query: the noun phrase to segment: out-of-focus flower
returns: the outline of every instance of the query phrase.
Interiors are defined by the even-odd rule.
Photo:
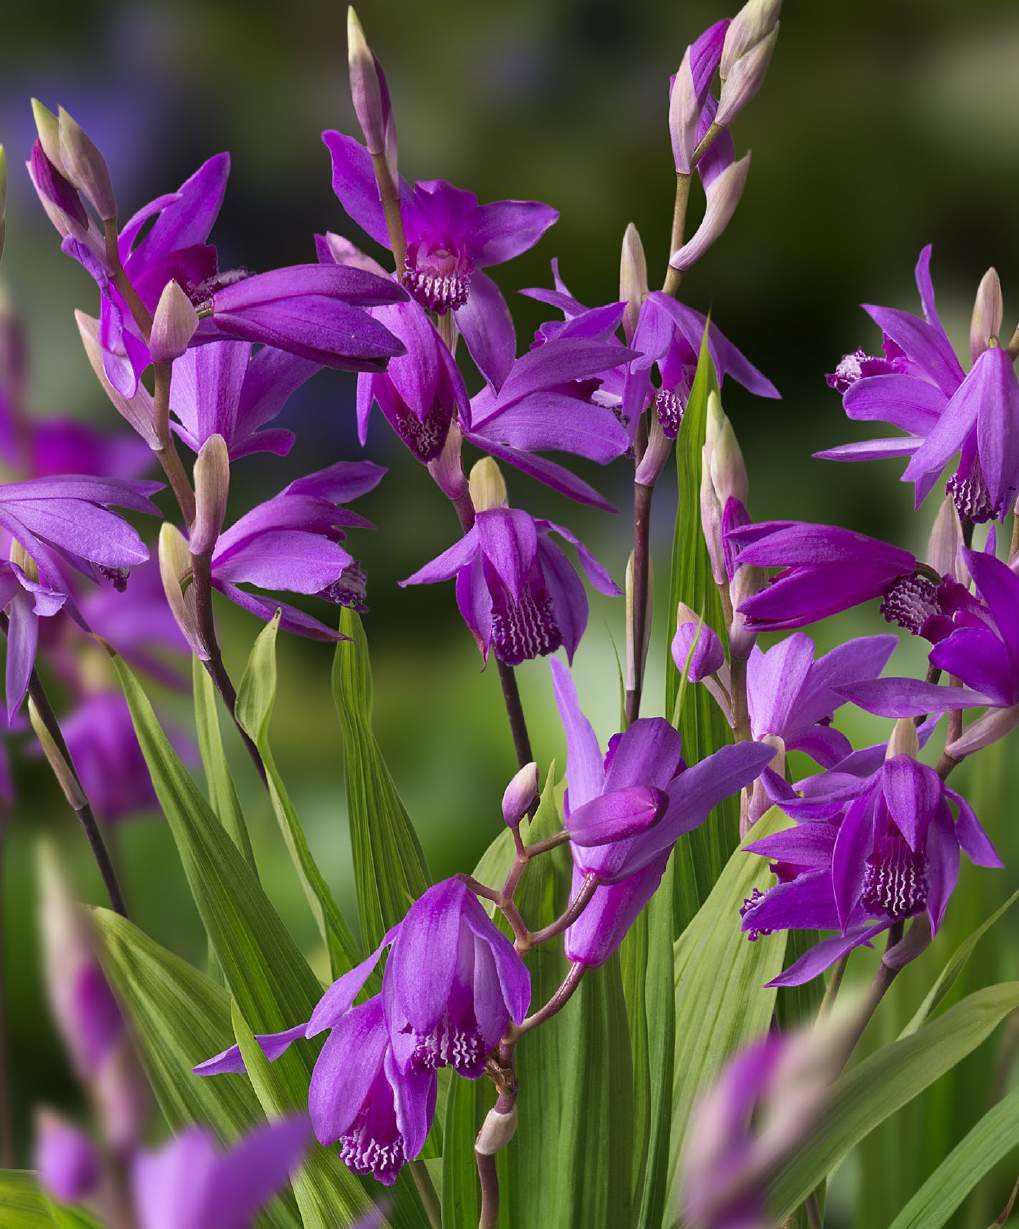
[[[309,1142],[309,1128],[305,1117],[289,1117],[255,1128],[229,1149],[223,1152],[210,1131],[200,1127],[190,1127],[156,1151],[138,1154],[132,1169],[132,1184],[139,1229],[250,1229],[259,1210],[284,1186],[305,1155]]]
[[[666,720],[642,717],[610,741],[604,757],[593,729],[581,710],[572,677],[566,667],[554,659],[551,664],[556,701],[567,742],[566,826],[572,836],[574,896],[587,876],[596,875],[600,881],[586,909],[566,932],[566,956],[572,961],[592,965],[600,964],[616,950],[638,914],[657,889],[673,847],[680,836],[703,823],[714,806],[755,779],[773,757],[773,748],[752,742],[725,747],[688,769],[681,757],[681,736]]]
[[[557,524],[504,505],[478,509],[475,522],[460,541],[400,583],[404,585],[438,583],[455,578],[457,603],[461,614],[486,659],[490,651],[508,666],[564,648],[571,660],[587,624],[588,606],[584,589],[572,565],[549,537],[554,533],[577,548],[579,561],[591,585],[606,596],[617,596],[621,591],[602,566],[572,532]]]
[[[926,912],[936,933],[957,880],[961,848],[976,866],[1001,867],[1000,859],[966,799],[943,782],[936,772],[905,754],[891,754],[874,774],[860,778],[835,769],[798,783],[798,794],[787,787],[775,799],[797,826],[750,843],[746,848],[772,860],[778,885],[744,903],[742,926],[752,940],[778,929],[834,930],[840,933],[815,945],[770,984],[795,986],[815,977],[842,956],[904,919]]]
[[[276,496],[254,508],[220,534],[211,558],[212,584],[233,602],[268,622],[278,610],[282,610],[282,627],[317,640],[337,640],[341,634],[290,604],[251,593],[239,586],[246,584],[265,589],[312,595],[360,610],[365,610],[365,571],[341,544],[349,528],[371,528],[371,521],[341,506],[369,492],[379,483],[387,470],[370,462],[339,462],[292,482]]]
[[[63,1203],[79,1203],[94,1193],[102,1179],[102,1163],[95,1145],[86,1133],[53,1111],[41,1107],[36,1113],[36,1130],[34,1163],[41,1187]]]
[[[938,316],[930,272],[931,246],[922,249],[916,267],[916,280],[923,311],[922,318],[897,309],[865,305],[865,309],[882,330],[884,357],[871,357],[860,351],[845,357],[827,382],[842,394],[846,415],[852,419],[884,421],[908,433],[902,436],[846,445],[815,454],[823,459],[851,461],[890,457],[910,457],[902,480],[914,483],[917,506],[928,495],[949,459],[958,452],[960,460],[946,487],[961,515],[974,523],[1001,518],[1009,511],[1019,491],[1019,387],[1011,357],[989,330],[1001,327],[992,286],[987,292],[992,301],[984,310],[978,294],[972,369],[964,373]]]

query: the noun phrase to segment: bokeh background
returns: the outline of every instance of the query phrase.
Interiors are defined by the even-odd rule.
[[[1019,154],[1019,7],[1011,0],[862,0],[841,4],[789,0],[768,84],[735,128],[737,148],[755,153],[746,195],[726,236],[686,281],[683,297],[713,316],[782,389],[783,401],[757,401],[733,387],[725,398],[751,468],[753,513],[840,522],[915,547],[924,540],[929,516],[914,517],[896,463],[838,468],[810,460],[811,451],[864,434],[845,421],[822,377],[846,350],[878,341],[858,302],[916,307],[911,269],[920,246],[932,240],[940,309],[962,351],[973,292],[988,264],[1002,274],[1010,323],[1019,305],[1019,232],[1015,217]],[[79,268],[63,258],[21,167],[34,135],[28,97],[66,105],[104,149],[124,212],[180,183],[209,154],[229,148],[234,170],[216,237],[223,265],[259,269],[313,259],[312,233],[331,228],[355,237],[332,193],[321,129],[356,131],[346,89],[343,4],[242,2],[13,6],[5,13],[0,90],[0,133],[12,167],[4,290],[30,327],[32,406],[114,424],[79,347],[71,309],[93,307],[94,290]],[[487,199],[533,196],[558,206],[562,219],[536,250],[496,273],[506,292],[546,282],[552,255],[579,298],[594,304],[615,298],[619,240],[628,221],[639,225],[655,279],[664,271],[673,182],[666,123],[666,82],[688,41],[727,10],[708,0],[504,0],[499,4],[436,0],[426,6],[366,0],[360,15],[390,76],[404,174],[448,178]],[[470,867],[497,829],[499,794],[514,765],[494,672],[484,673],[446,587],[399,590],[395,582],[454,540],[455,521],[436,491],[379,419],[373,426],[367,454],[391,467],[387,480],[362,506],[381,528],[354,544],[369,571],[377,730],[436,875]],[[86,899],[102,899],[79,840],[39,767],[22,757],[2,899],[16,1103],[24,1150],[27,1106],[38,1099],[67,1104],[74,1096],[41,999],[35,938],[33,844],[41,830],[58,833]],[[351,889],[337,731],[328,690],[329,650],[292,639],[282,643],[276,751],[320,861],[343,901]],[[232,501],[239,512],[304,471],[359,454],[352,426],[353,377],[326,371],[297,393],[283,419],[301,441],[289,459],[256,458],[240,464]],[[136,919],[160,941],[199,961],[203,939],[164,823],[152,815],[122,826],[116,845]],[[622,642],[622,605],[596,597],[577,667],[582,694],[603,735],[613,730],[617,700],[613,644]],[[239,755],[237,771],[273,898],[310,949],[315,939],[264,803]],[[513,499],[570,523],[621,577],[628,549],[626,520],[573,508],[514,474]],[[953,1085],[952,1128],[925,1140],[924,1169],[932,1168],[979,1112],[993,1054]],[[543,762],[561,751],[544,662],[519,671],[533,737]],[[991,910],[1014,871],[961,891],[952,925],[959,936]],[[664,592],[674,493],[665,479],[655,503],[659,593]],[[1002,924],[976,980],[1015,974],[1015,931]],[[245,616],[222,610],[229,665],[239,673],[257,626]],[[1011,769],[1001,755],[975,785],[989,797],[1014,798]],[[873,608],[818,631],[825,647],[840,633],[882,630]],[[899,1205],[889,1163],[871,1211],[884,1225]],[[986,817],[1001,845],[1017,847],[1012,806]],[[513,294],[522,346],[542,315],[538,305]],[[650,708],[661,702],[662,616],[651,652]],[[607,494],[626,502],[626,466],[592,476]],[[869,1173],[866,1162],[843,1175],[843,1202]],[[905,670],[922,659],[915,645],[894,659]],[[861,717],[849,724],[862,739],[878,732]]]

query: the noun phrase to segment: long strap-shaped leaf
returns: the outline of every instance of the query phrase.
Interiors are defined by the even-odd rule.
[[[1009,1013],[1019,1008],[1019,982],[1009,982],[977,991],[913,1034],[884,1047],[844,1075],[835,1086],[831,1105],[803,1148],[779,1171],[769,1188],[770,1203],[779,1222],[785,1219],[870,1131],[973,1051]]]
[[[276,642],[279,620],[278,612],[256,638],[238,693],[236,718],[258,748],[266,771],[266,783],[271,803],[287,848],[322,938],[329,953],[332,974],[334,979],[360,961],[362,954],[312,854],[302,826],[273,755],[269,734],[277,687]]]
[[[782,970],[785,950],[785,931],[751,942],[739,929],[739,908],[755,888],[765,889],[771,877],[766,861],[737,849],[700,910],[676,944],[675,959],[675,1073],[672,1102],[672,1160],[669,1207],[678,1207],[676,1164],[681,1153],[691,1110],[698,1095],[715,1081],[728,1057],[747,1043],[765,1034],[771,1023],[776,991],[765,984]],[[759,820],[754,832],[755,839],[788,825],[789,821],[774,809]]]
[[[943,1161],[897,1216],[889,1229],[936,1229],[945,1224],[981,1179],[1014,1148],[1019,1148],[1019,1089],[1015,1089],[988,1112]]]
[[[236,846],[226,833],[165,736],[138,681],[122,659],[114,657],[114,665],[130,709],[136,733],[160,803],[176,843],[188,883],[230,991],[245,1018],[260,1032],[280,1031],[308,1018],[321,995],[322,988]],[[297,1097],[306,1094],[311,1070],[310,1046],[302,1042],[278,1060],[280,1076]],[[372,1205],[357,1177],[340,1168],[344,1197],[332,1211],[340,1224],[369,1210]],[[217,1049],[231,1043],[231,1033],[220,1040]]]
[[[362,935],[366,950],[375,946],[389,928],[401,920],[410,904],[428,888],[430,880],[421,845],[401,800],[372,729],[372,683],[367,643],[359,615],[343,608],[339,629],[350,638],[337,645],[332,676],[333,693],[340,723],[354,873]]]
[[[154,941],[126,919],[108,910],[96,909],[93,916],[102,941],[101,956],[104,971],[132,1025],[134,1036],[148,1077],[161,1110],[172,1132],[197,1122],[211,1127],[223,1143],[230,1143],[265,1117],[251,1084],[246,1079],[223,1077],[202,1080],[190,1074],[193,1066],[216,1052],[229,1040],[232,1030],[229,995],[207,976]],[[301,1229],[292,1195],[286,1195],[263,1213],[263,1224],[274,1229]]]

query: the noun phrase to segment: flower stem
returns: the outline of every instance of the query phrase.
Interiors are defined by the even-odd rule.
[[[382,205],[394,259],[396,277],[399,282],[406,263],[406,243],[400,207],[398,188],[393,179],[387,160],[383,152],[371,152],[373,167]]]
[[[695,149],[691,157],[691,170],[689,174],[677,173],[675,200],[669,255],[669,259],[683,244],[693,168],[723,130],[713,123]],[[669,263],[663,285],[663,292],[670,295],[676,295],[683,278],[683,271],[675,269]]]
[[[519,940],[516,945],[518,953],[522,954],[531,948],[543,943],[565,931],[575,922],[587,907],[599,885],[598,875],[589,874],[585,878],[579,890],[561,916],[546,926],[530,934],[525,944],[521,944]]]
[[[0,1165],[5,1169],[14,1168],[12,1115],[10,1101],[8,1015],[7,993],[6,928],[4,924],[3,908],[7,899],[4,882],[7,824],[7,816],[0,816]]]
[[[837,1070],[841,1070],[848,1062],[884,996],[904,965],[889,965],[883,958],[875,973],[855,1023],[845,1042],[841,1060],[837,1064]],[[904,923],[900,921],[893,924],[888,933],[885,956],[901,941]]]
[[[630,670],[624,701],[625,722],[628,727],[639,717],[642,696],[646,658],[646,644],[650,621],[649,598],[650,548],[650,530],[653,487],[635,482],[633,513],[633,570],[631,640],[627,647]]]
[[[515,750],[519,766],[523,767],[533,761],[532,749],[514,669],[497,659],[497,666]]]
[[[524,1019],[516,1030],[516,1037],[521,1036],[558,1014],[566,1005],[575,992],[587,970],[587,966],[576,962],[570,968],[563,981],[546,1003],[536,1012]]]
[[[498,1224],[500,1195],[496,1156],[475,1151],[475,1156],[481,1194],[481,1207],[478,1225],[480,1229],[496,1229]]]
[[[418,1160],[410,1162],[409,1166],[411,1174],[424,1208],[431,1229],[441,1229],[441,1211],[439,1199],[426,1165],[423,1161]]]

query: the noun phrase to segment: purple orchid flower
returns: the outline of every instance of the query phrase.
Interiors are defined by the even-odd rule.
[[[31,580],[16,563],[0,562],[0,606],[6,621],[5,629],[7,644],[5,675],[6,710],[8,725],[12,723],[24,700],[35,664],[39,638],[39,619],[57,615],[68,601],[66,593]]]
[[[848,418],[885,421],[908,434],[847,445],[815,454],[822,459],[854,461],[888,457],[910,457],[902,480],[914,483],[917,507],[924,500],[951,457],[958,452],[960,460],[946,487],[961,516],[973,522],[1001,519],[1013,505],[1019,486],[1019,387],[1011,355],[994,340],[975,354],[971,371],[964,373],[938,316],[930,272],[931,245],[921,251],[915,271],[923,318],[896,309],[865,305],[864,309],[882,330],[884,357],[870,356],[859,350],[845,357],[827,380],[841,394]]]
[[[396,273],[415,299],[425,308],[439,314],[451,312],[479,369],[488,376],[492,329],[505,333],[510,315],[498,286],[481,270],[508,261],[532,248],[558,217],[558,212],[541,202],[507,200],[480,206],[476,196],[440,179],[411,184],[399,179],[400,209],[407,245],[405,266]],[[353,138],[328,130],[322,137],[331,156],[333,189],[345,211],[370,237],[387,249],[390,241],[369,152]]]
[[[232,461],[259,451],[286,456],[293,446],[294,434],[287,429],[262,429],[281,412],[289,396],[321,368],[312,360],[265,345],[253,353],[250,342],[221,341],[192,348],[174,362],[169,405],[177,420],[172,429],[195,454],[214,433],[224,437]]]
[[[797,628],[880,597],[883,618],[933,642],[951,630],[954,611],[969,600],[965,589],[951,576],[940,577],[909,552],[842,527],[791,521],[731,525],[724,533],[725,548],[734,552],[734,565],[782,569],[768,586],[745,601],[739,608],[751,630],[762,631]]]
[[[42,1107],[36,1111],[36,1132],[34,1162],[41,1188],[62,1203],[79,1203],[93,1193],[99,1185],[102,1177],[102,1165],[98,1152],[89,1136],[79,1128],[51,1110]]]
[[[588,606],[584,589],[572,565],[550,538],[553,533],[575,546],[580,564],[593,587],[607,596],[618,596],[621,592],[602,565],[567,528],[506,506],[479,511],[474,524],[459,541],[402,582],[400,586],[438,583],[455,578],[457,606],[486,661],[490,651],[507,666],[564,649],[571,660],[587,624]]]
[[[157,1151],[142,1153],[135,1159],[132,1175],[133,1194],[139,1229],[250,1229],[259,1210],[282,1188],[304,1158],[310,1140],[307,1118],[293,1116],[258,1126],[224,1152],[210,1130],[191,1126]]]
[[[218,538],[211,558],[212,584],[233,602],[267,622],[281,609],[283,627],[313,639],[336,641],[341,634],[290,604],[257,595],[239,587],[246,583],[258,588],[313,595],[360,610],[365,610],[365,571],[341,544],[349,528],[372,528],[371,521],[340,506],[375,489],[387,470],[370,462],[339,462],[292,482],[277,495],[246,513]]]
[[[775,800],[797,822],[795,827],[746,845],[746,849],[771,859],[779,883],[764,894],[758,892],[742,906],[742,927],[752,941],[777,929],[835,930],[840,933],[815,945],[770,985],[797,985],[812,979],[848,952],[909,917],[926,912],[936,934],[958,877],[960,848],[976,866],[1000,867],[1002,863],[967,800],[944,783],[936,772],[905,755],[893,755],[872,775],[861,778],[836,769],[801,782],[802,797],[787,786]]]
[[[661,718],[639,718],[623,733],[612,737],[604,757],[594,731],[581,709],[572,677],[565,666],[553,659],[551,666],[556,701],[567,742],[567,788],[565,825],[570,832],[574,865],[572,894],[577,895],[586,876],[597,875],[599,884],[583,913],[566,932],[566,956],[572,961],[589,965],[601,964],[616,950],[641,910],[657,889],[672,850],[679,837],[702,824],[717,804],[754,780],[771,760],[774,749],[758,743],[742,743],[721,749],[689,769],[682,760],[680,734]]]
[[[949,754],[960,758],[1006,735],[1019,721],[1019,578],[1011,568],[987,552],[964,551],[964,558],[981,601],[958,612],[952,629],[932,647],[929,658],[931,665],[960,680],[964,687],[931,687],[907,678],[889,678],[843,686],[842,693],[860,707],[884,716],[906,717],[953,708],[986,706],[991,710],[945,747]]]

